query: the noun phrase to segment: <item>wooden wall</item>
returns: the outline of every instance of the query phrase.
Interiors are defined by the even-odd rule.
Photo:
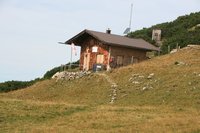
[[[96,64],[96,56],[99,54],[103,54],[104,56],[104,63],[103,63],[105,66],[108,62],[107,63],[108,59],[108,46],[106,45],[104,45],[99,41],[91,37],[88,37],[81,45],[81,50],[80,61],[81,69],[80,67],[81,71],[83,69],[84,57],[84,52],[85,54],[88,50],[88,53],[90,53],[90,58],[89,69],[92,69],[94,64]],[[98,48],[98,52],[96,53],[92,52],[92,48],[93,46],[97,46]]]
[[[111,67],[118,67],[117,62],[117,58],[118,56],[122,56],[123,58],[123,65],[121,66],[125,66],[130,64],[139,62],[147,59],[146,55],[146,51],[142,50],[128,48],[126,47],[122,47],[112,46],[111,49],[111,58],[114,58],[110,64],[111,64]]]
[[[136,60],[139,62],[144,60],[147,59],[146,55],[146,51],[142,50],[133,49],[124,47],[115,46],[111,46],[111,56],[109,56],[113,59],[110,59],[110,64],[111,68],[113,68],[121,66],[125,66],[130,64],[136,62]],[[96,58],[98,54],[103,54],[104,56],[104,60],[103,64],[105,65],[105,69],[108,63],[109,50],[109,46],[107,45],[105,45],[101,42],[92,37],[87,37],[87,39],[83,39],[85,40],[81,43],[81,47],[80,64],[81,65],[80,69],[83,70],[84,57],[84,53],[90,53],[89,70],[93,69],[93,65],[96,64]],[[118,56],[122,56],[123,58],[123,64],[121,65],[117,65],[117,58]],[[98,52],[96,53],[92,52],[92,48],[93,46],[97,46],[98,48]]]

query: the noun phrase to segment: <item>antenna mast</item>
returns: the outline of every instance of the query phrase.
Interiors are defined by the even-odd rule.
[[[133,4],[131,4],[131,9],[130,16],[129,27],[125,29],[127,30],[124,31],[124,34],[128,34],[129,33],[131,29],[132,19],[132,14],[133,8]]]
[[[132,17],[133,4],[131,4],[131,7],[130,18],[129,28],[131,29]]]

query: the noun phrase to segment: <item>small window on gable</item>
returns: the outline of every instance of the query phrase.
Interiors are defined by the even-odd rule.
[[[104,55],[103,54],[99,54],[97,55],[97,59],[96,63],[99,64],[103,64],[104,60]]]

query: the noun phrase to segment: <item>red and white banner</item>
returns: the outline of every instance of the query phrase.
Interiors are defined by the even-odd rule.
[[[77,54],[77,50],[74,43],[72,43],[71,46],[72,53],[76,56]]]

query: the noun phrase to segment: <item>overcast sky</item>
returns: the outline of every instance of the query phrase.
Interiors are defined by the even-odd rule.
[[[121,35],[125,29],[129,25],[130,7],[132,2],[133,5],[132,31],[145,27],[149,27],[159,23],[171,21],[177,18],[178,16],[200,11],[200,0],[97,0],[23,0],[0,0],[0,82],[11,80],[30,80],[38,77],[42,77],[45,72],[50,69],[70,61],[70,47],[65,45],[58,44],[59,41],[63,42],[85,29],[100,31],[104,32],[108,28],[112,29],[112,33]],[[78,60],[79,54],[73,57],[73,61]]]

